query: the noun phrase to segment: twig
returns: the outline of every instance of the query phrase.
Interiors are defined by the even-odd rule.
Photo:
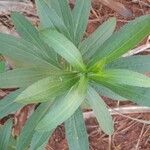
[[[142,136],[144,131],[145,125],[144,123],[139,137],[136,145],[135,150],[139,150],[139,147]]]
[[[143,45],[134,49],[123,55],[123,57],[131,56],[145,51],[148,52],[150,52],[150,43]]]

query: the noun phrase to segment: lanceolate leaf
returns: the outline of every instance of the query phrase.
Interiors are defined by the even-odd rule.
[[[145,75],[135,72],[129,70],[121,69],[109,69],[111,70],[106,70],[102,72],[96,74],[92,74],[91,77],[93,79],[96,81],[96,80],[101,81],[106,81],[110,83],[113,82],[111,83],[116,83],[121,84],[134,86],[143,87],[150,87],[150,78],[145,76]]]
[[[83,101],[85,99],[87,90],[87,83],[88,83],[86,78],[82,77],[81,78],[78,85],[78,83],[74,86],[71,89],[66,96],[59,97],[53,104],[50,110],[47,114],[39,123],[36,128],[37,131],[50,131],[55,128],[59,125],[65,121],[71,116],[73,115],[75,111],[76,111]]]
[[[83,63],[82,57],[79,51],[72,42],[69,41],[65,36],[54,30],[43,30],[45,31],[41,32],[41,36],[44,41],[50,46],[60,55],[64,58],[74,67],[79,70],[85,70],[85,65]]]
[[[145,56],[136,55],[138,56],[133,56],[122,58],[120,58],[113,62],[107,65],[106,68],[111,69],[126,69],[131,70],[142,73],[149,72],[150,70],[150,57],[149,55]]]
[[[109,20],[105,22],[100,26],[97,29],[97,30],[93,33],[79,45],[79,49],[81,50],[83,57],[85,61],[88,61],[104,42],[111,36],[115,29],[116,23],[116,19],[114,18],[110,18]]]
[[[22,39],[14,37],[10,35],[0,33],[0,53],[13,59],[14,60],[18,60],[16,61],[22,62],[26,64],[30,64],[30,66],[40,67],[45,68],[51,70],[59,70],[58,68],[52,65],[38,56],[37,51],[38,51],[36,47],[32,44]]]
[[[69,38],[70,38],[70,35],[68,31],[66,26],[65,25],[63,21],[57,14],[53,8],[49,5],[48,4],[46,1],[47,0],[37,0],[34,2],[36,2],[38,13],[42,24],[44,28],[48,28],[55,29],[62,33]]]
[[[112,135],[114,131],[113,123],[112,118],[105,103],[98,94],[91,86],[88,91],[88,98],[87,96],[88,101],[92,108],[95,114],[100,126],[105,133],[109,135]]]
[[[69,150],[89,150],[89,146],[88,137],[85,125],[83,116],[82,112],[80,108],[78,108],[78,109],[67,121],[66,119],[65,126],[65,132],[66,134],[69,147]]]
[[[25,124],[25,125],[22,130],[17,143],[17,149],[15,150],[24,150],[28,148],[29,146],[34,133],[35,133],[35,128],[41,119],[46,115],[49,110],[51,106],[51,102],[46,102],[48,103],[44,103],[40,105],[27,121]],[[50,132],[49,133],[50,135]]]
[[[0,101],[0,118],[2,118],[12,113],[14,113],[25,105],[21,104],[19,104],[15,102],[14,101],[19,94],[24,90],[22,89],[20,89],[16,91],[11,93],[12,94],[7,95],[6,97],[1,100]]]
[[[7,150],[9,141],[11,135],[12,121],[13,120],[8,120],[5,124],[4,126],[0,127],[0,149],[3,150]]]
[[[36,28],[22,15],[16,12],[12,13],[11,17],[18,33],[22,36],[21,37],[29,42],[33,43],[37,48],[37,52],[36,53],[42,58],[46,60],[51,62],[52,64],[57,65],[56,61],[55,57],[56,59],[56,53],[51,49],[40,39],[39,34]]]
[[[67,28],[69,30],[72,37],[73,39],[73,19],[71,10],[69,5],[68,0],[48,0],[47,3],[49,4],[51,8],[55,9],[56,13],[60,16]]]
[[[148,16],[143,16],[138,18],[126,25],[119,31],[112,35],[110,39],[103,44],[96,53],[95,53],[93,58],[89,64],[91,65],[94,64],[98,67],[99,65],[100,64],[104,62],[107,63],[116,59],[138,44],[143,38],[150,34],[150,15],[146,15]]]
[[[24,87],[28,86],[41,79],[47,77],[51,75],[56,76],[54,75],[58,72],[52,72],[54,71],[50,72],[51,71],[47,70],[42,71],[44,70],[37,68],[39,69],[35,68],[19,68],[21,69],[16,69],[12,70],[2,73],[0,73],[0,88],[13,88]]]
[[[46,78],[40,80],[36,82],[23,91],[16,99],[15,101],[21,103],[25,104],[34,103],[44,102],[50,100],[50,99],[60,95],[67,91],[78,79],[78,76],[76,75],[69,74],[67,75],[60,75],[50,76]]]
[[[1,61],[0,64],[0,73],[5,71],[5,62]]]
[[[127,99],[123,97],[122,97],[119,95],[115,93],[109,89],[104,86],[99,84],[95,82],[94,83],[93,82],[91,86],[98,92],[96,93],[98,93],[102,96],[104,96],[112,99],[112,100],[127,101]]]
[[[74,7],[72,14],[73,12],[74,29],[74,41],[76,44],[77,45],[78,45],[83,36],[87,26],[89,15],[91,7],[91,0],[76,0],[75,7],[75,9]]]
[[[47,143],[48,145],[48,141],[51,136],[53,132],[53,131],[48,132],[50,131],[46,132],[35,132],[31,141],[30,148],[30,150],[36,150],[42,146],[46,145],[45,146],[45,148]]]
[[[125,97],[131,101],[133,101],[133,102],[143,106],[147,106],[150,107],[150,99],[149,101],[150,93],[150,88],[143,88],[128,86],[118,84],[114,83],[110,83],[105,82],[101,83],[114,92],[124,97]]]

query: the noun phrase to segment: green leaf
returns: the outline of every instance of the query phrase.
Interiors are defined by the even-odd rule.
[[[46,61],[42,59],[38,56],[37,48],[32,44],[22,39],[14,37],[10,35],[0,33],[0,53],[13,59],[13,60],[17,60],[26,64],[30,64],[30,66],[39,67],[51,70],[59,70],[59,69]]]
[[[52,72],[54,71],[50,72],[49,70],[44,70],[37,68],[39,69],[35,68],[21,68],[19,69],[9,70],[9,71],[2,73],[0,73],[0,88],[11,88],[26,87],[41,79],[42,79],[51,75],[55,76],[56,73],[57,75],[57,72]]]
[[[38,14],[40,18],[42,25],[44,28],[48,28],[55,29],[62,33],[69,38],[70,38],[70,34],[69,34],[68,30],[63,21],[57,14],[53,8],[49,5],[48,4],[45,0],[37,0],[35,1],[36,3]]]
[[[114,83],[109,83],[105,81],[106,82],[100,83],[102,84],[114,92],[128,99],[133,102],[143,106],[147,106],[150,107],[150,99],[149,101],[150,93],[150,88],[145,88],[135,87],[123,85],[118,84]]]
[[[142,87],[150,87],[150,78],[142,74],[128,70],[122,69],[109,69],[111,70],[106,70],[102,72],[93,74],[90,75],[91,78],[96,81],[98,80],[99,82],[101,81],[103,81],[101,82],[106,81],[110,83],[112,82],[113,83],[121,84],[126,85]]]
[[[2,61],[0,63],[0,73],[5,71],[5,63],[6,62]]]
[[[111,38],[104,43],[94,55],[89,64],[90,65],[96,64],[94,66],[98,67],[102,64],[104,63],[108,63],[116,59],[131,49],[144,39],[146,36],[150,34],[150,15],[145,15],[147,16],[142,16],[132,21],[123,27],[122,26],[121,30],[112,35]]]
[[[109,89],[104,86],[99,84],[95,82],[94,83],[93,82],[91,86],[98,92],[96,93],[98,93],[102,96],[104,96],[112,99],[112,100],[127,101],[127,99],[123,97],[122,97],[119,95],[115,93]]]
[[[72,13],[73,14],[74,28],[74,41],[76,44],[77,46],[81,40],[82,39],[86,29],[88,22],[90,12],[91,8],[91,0],[76,0],[75,6]]]
[[[53,98],[62,94],[68,90],[69,90],[70,87],[77,81],[78,77],[77,75],[67,74],[69,75],[65,74],[67,75],[60,75],[50,76],[46,78],[40,80],[36,82],[23,91],[16,99],[15,101],[21,103],[25,104],[34,103],[44,102],[50,100],[50,98]]]
[[[22,15],[16,12],[15,12],[13,13],[12,13],[11,17],[18,33],[22,36],[21,37],[29,42],[33,43],[37,48],[37,52],[36,52],[39,56],[47,61],[48,61],[53,64],[56,65],[57,65],[56,61],[57,60],[53,58],[56,58],[56,53],[51,49],[40,39],[39,34],[36,28]]]
[[[68,0],[47,0],[47,2],[50,6],[52,8],[55,10],[59,17],[61,17],[61,18],[69,31],[73,39],[73,19],[71,10],[69,5]]]
[[[16,144],[17,140],[11,135],[11,136],[9,140],[8,150],[16,150]]]
[[[105,22],[100,26],[97,29],[94,33],[93,33],[87,38],[82,42],[80,43],[79,48],[81,50],[84,60],[86,61],[90,60],[93,55],[99,48],[113,33],[115,29],[116,23],[116,19],[114,18],[110,18],[109,20]]]
[[[12,121],[13,120],[8,120],[5,124],[5,125],[0,128],[0,149],[3,150],[7,150],[9,142],[10,137],[11,135]]]
[[[35,132],[32,139],[30,146],[30,150],[36,150],[42,146],[46,145],[45,146],[45,148],[48,143],[48,141],[51,136],[53,132],[54,131],[49,131],[51,132]]]
[[[89,103],[91,106],[95,114],[100,126],[105,133],[109,135],[112,135],[114,131],[114,126],[112,118],[105,103],[95,90],[91,87],[90,87],[88,91],[88,98],[87,98]]]
[[[22,89],[20,89],[16,91],[11,93],[5,97],[1,100],[0,101],[0,118],[2,118],[12,113],[14,113],[25,105],[21,104],[19,104],[15,102],[14,101],[19,94],[24,90]]]
[[[81,108],[77,109],[75,113],[67,120],[65,122],[65,132],[66,134],[69,147],[69,150],[89,150],[89,146],[88,137],[84,121],[83,115],[81,109],[79,109]]]
[[[15,150],[24,150],[28,148],[29,146],[33,136],[35,132],[35,128],[41,119],[46,115],[49,110],[51,106],[52,102],[46,102],[48,103],[44,103],[40,104],[40,105],[30,117],[25,124],[18,139],[17,145],[17,149]],[[50,135],[50,132],[49,133]]]
[[[149,72],[150,70],[150,57],[149,55],[145,56],[144,56],[136,55],[138,56],[133,56],[122,58],[117,59],[116,61],[112,62],[106,66],[106,68],[111,69],[126,69],[131,70],[142,73]]]
[[[79,51],[72,42],[69,41],[65,36],[54,30],[43,30],[45,31],[41,32],[41,36],[44,41],[50,46],[60,55],[64,58],[74,67],[79,70],[85,70],[85,65],[83,63],[82,57]]]
[[[55,128],[59,125],[63,123],[65,121],[71,116],[73,115],[73,114],[78,108],[81,104],[85,98],[86,97],[87,87],[88,83],[86,78],[85,77],[81,77],[80,82],[75,85],[71,88],[67,95],[63,97],[59,97],[53,104],[50,110],[47,114],[38,124],[36,128],[37,131],[50,131]]]

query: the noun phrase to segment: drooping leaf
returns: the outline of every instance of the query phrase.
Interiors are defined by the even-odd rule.
[[[0,73],[4,72],[5,70],[5,63],[6,62],[2,61],[0,63]]]
[[[26,89],[17,97],[15,101],[21,103],[25,104],[34,103],[44,102],[50,100],[50,98],[53,98],[62,94],[68,90],[69,90],[70,87],[78,80],[78,76],[77,75],[69,74],[67,75],[60,75],[50,76],[46,78],[40,80],[36,82],[31,85]]]
[[[150,88],[145,88],[135,87],[122,85],[114,83],[105,83],[107,82],[103,83],[103,84],[114,92],[124,97],[125,97],[131,101],[133,101],[133,102],[143,106],[147,106],[150,107],[150,99],[149,101],[150,93]]]
[[[0,101],[0,118],[2,118],[12,113],[14,113],[25,105],[21,104],[19,104],[15,102],[14,101],[19,94],[24,90],[22,89],[20,89],[16,91],[11,93],[12,94],[7,95],[6,97],[1,100]]]
[[[104,63],[108,63],[116,59],[131,49],[135,46],[148,35],[150,34],[150,25],[149,27],[150,21],[150,15],[145,15],[147,16],[142,16],[132,21],[123,27],[122,26],[121,30],[115,33],[100,47],[94,55],[94,56],[89,63],[89,65],[91,65],[95,64],[94,67],[98,67],[102,64]]]
[[[84,41],[80,43],[79,48],[81,50],[83,57],[85,61],[88,61],[99,48],[112,34],[114,32],[116,24],[116,19],[114,18],[110,18],[109,20],[105,22],[100,26],[97,28],[95,32],[90,35],[89,36],[89,37],[84,40]]]
[[[71,116],[72,116],[75,111],[76,111],[83,101],[85,99],[87,90],[87,83],[88,83],[86,78],[85,77],[81,77],[80,81],[70,89],[70,90],[66,96],[59,97],[53,104],[50,110],[47,114],[38,124],[36,128],[37,131],[50,131],[55,128],[59,125],[65,121]]]
[[[7,150],[9,142],[10,137],[11,135],[12,121],[13,120],[8,120],[5,124],[4,126],[0,127],[0,149],[3,150]]]
[[[0,34],[0,53],[13,59],[26,64],[30,64],[30,66],[39,67],[45,68],[51,70],[59,70],[58,68],[39,57],[37,51],[38,51],[36,47],[32,44],[31,43],[19,38],[13,37],[13,36],[1,33]]]
[[[41,32],[41,36],[44,41],[50,46],[60,55],[64,58],[74,67],[80,70],[85,70],[85,65],[83,63],[82,57],[79,51],[72,42],[71,42],[62,34],[61,34],[58,32],[57,31],[48,29],[49,30],[43,30],[45,31]]]
[[[98,73],[92,74],[90,76],[93,80],[101,82],[100,81],[101,81],[104,82],[102,81],[107,81],[109,83],[114,83],[126,85],[142,87],[150,87],[150,78],[142,74],[128,70],[122,69],[109,69],[111,70],[106,70],[102,72]]]
[[[21,37],[29,42],[33,43],[37,48],[37,49],[36,53],[41,57],[47,61],[51,61],[49,62],[55,65],[57,65],[56,60],[56,53],[51,49],[40,39],[39,34],[36,28],[22,15],[16,12],[13,12],[11,16],[12,19],[17,31],[21,36]]]
[[[35,3],[36,1],[37,11],[38,9],[38,14],[40,18],[40,20],[42,24],[42,25],[44,28],[48,28],[55,29],[62,33],[69,38],[70,38],[70,32],[69,34],[68,30],[63,21],[57,14],[55,10],[49,5],[48,4],[46,1],[47,0],[36,0]]]
[[[46,144],[48,144],[48,141],[51,136],[53,132],[53,131],[48,132],[50,131],[46,132],[35,132],[32,138],[30,146],[30,150],[36,150],[42,146],[42,147],[46,147]]]
[[[67,120],[65,122],[65,132],[66,134],[69,147],[69,150],[89,150],[89,146],[88,137],[85,125],[83,116],[82,112],[80,108],[78,108],[76,112]]]
[[[17,149],[15,150],[23,150],[28,148],[32,139],[33,135],[35,132],[35,128],[41,119],[46,115],[49,110],[51,106],[51,102],[46,102],[48,103],[44,103],[39,106],[27,121],[24,126],[18,139],[17,145]]]
[[[50,72],[49,70],[44,70],[37,68],[39,69],[35,68],[22,68],[18,69],[10,70],[9,71],[2,73],[0,73],[0,88],[13,88],[24,87],[28,86],[41,79],[47,77],[51,75],[56,76],[54,75],[58,73],[56,72],[52,72],[54,71]]]
[[[74,28],[74,41],[77,46],[81,40],[82,39],[87,26],[90,12],[91,8],[91,0],[76,0],[75,6],[72,13],[73,14]]]
[[[112,99],[113,100],[126,101],[127,99],[115,93],[109,89],[104,86],[99,84],[95,82],[94,83],[93,82],[91,86],[98,92],[96,93],[98,93],[102,96],[104,96]]]
[[[87,96],[88,101],[92,108],[95,114],[101,128],[106,134],[111,135],[113,134],[114,130],[114,126],[112,118],[105,103],[95,90],[91,87],[88,90],[88,98]]]
[[[126,69],[131,70],[142,73],[149,72],[150,70],[150,57],[149,55],[145,56],[144,56],[136,55],[138,56],[133,56],[122,58],[117,59],[116,61],[112,62],[106,66],[106,68],[111,69]]]

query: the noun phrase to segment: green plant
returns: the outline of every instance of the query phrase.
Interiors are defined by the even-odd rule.
[[[5,71],[5,62],[3,60],[2,56],[0,54],[0,73]]]
[[[15,150],[16,142],[16,141],[11,135],[12,121],[13,120],[9,120],[7,121],[6,121],[5,125],[1,126],[0,127],[0,138],[1,136],[0,141],[0,149],[2,149],[7,150],[7,149],[11,150]]]
[[[121,58],[122,55],[131,49],[147,36],[150,32],[150,15],[142,16],[124,26],[121,30],[114,33],[116,22],[116,18],[111,18],[101,26],[87,38],[83,38],[86,28],[91,7],[91,0],[76,0],[75,6],[73,10],[70,9],[67,0],[36,0],[37,8],[41,23],[41,26],[37,29],[24,17],[16,12],[12,13],[12,19],[17,30],[21,37],[19,38],[0,33],[0,53],[16,62],[16,65],[14,69],[0,74],[0,88],[20,88],[6,97],[0,102],[0,118],[18,110],[27,104],[34,103],[38,106],[35,111],[27,121],[17,141],[17,150],[23,150],[29,148],[35,150],[44,148],[50,136],[58,125],[64,123],[68,142],[70,150],[85,150],[89,149],[89,145],[82,112],[82,103],[87,102],[93,110],[102,129],[106,134],[110,135],[114,132],[113,122],[106,105],[99,95],[121,100],[124,101],[128,99],[140,105],[150,106],[149,95],[150,97],[150,79],[141,73],[146,72],[150,70],[150,56],[134,56]]]

